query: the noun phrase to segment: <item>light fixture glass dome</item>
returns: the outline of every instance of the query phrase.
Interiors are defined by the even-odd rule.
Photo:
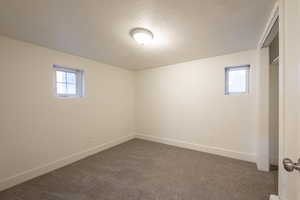
[[[152,41],[154,37],[152,32],[149,30],[142,28],[136,28],[132,29],[130,33],[133,39],[138,43],[142,45],[145,45],[151,43],[151,41]]]

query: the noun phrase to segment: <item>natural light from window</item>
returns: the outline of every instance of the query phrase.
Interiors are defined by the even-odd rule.
[[[56,96],[61,97],[82,97],[83,93],[83,71],[74,69],[66,68],[62,67],[54,66],[55,72],[55,90]]]
[[[249,91],[249,66],[243,66],[241,67],[229,67],[225,69],[226,89],[225,94],[235,94],[248,93]]]
[[[76,74],[72,72],[56,71],[57,83],[56,81],[57,89],[57,94],[61,94],[74,95],[76,94]]]

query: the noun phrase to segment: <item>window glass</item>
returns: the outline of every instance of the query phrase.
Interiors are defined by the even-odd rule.
[[[55,72],[55,90],[56,96],[63,97],[82,97],[83,95],[83,72],[84,71],[67,68],[62,67],[54,66]]]
[[[226,82],[225,83],[226,85],[225,90],[225,94],[235,94],[248,93],[249,87],[249,66],[242,66],[240,67],[227,67],[225,70],[225,78]]]
[[[64,83],[58,83],[56,84],[57,86],[57,94],[66,94],[67,92],[66,87],[67,89],[67,85]]]
[[[66,77],[65,72],[61,71],[56,71],[56,81],[59,82],[66,82]]]
[[[68,84],[76,84],[76,74],[74,73],[68,72],[66,73],[67,79],[68,80],[66,80]]]

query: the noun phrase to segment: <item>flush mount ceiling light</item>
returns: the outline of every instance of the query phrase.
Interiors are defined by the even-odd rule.
[[[154,37],[153,33],[149,30],[142,28],[135,28],[130,31],[130,34],[134,40],[138,43],[142,45],[145,45],[151,43],[151,41],[152,41]]]

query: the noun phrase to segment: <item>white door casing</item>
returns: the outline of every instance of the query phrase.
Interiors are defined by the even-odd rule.
[[[265,40],[274,22],[275,18],[279,16],[279,87],[279,181],[279,199],[282,200],[300,200],[300,172],[295,171],[290,173],[284,170],[282,163],[283,158],[289,158],[296,162],[300,157],[300,71],[300,0],[278,0],[278,1],[274,8],[262,38],[259,44],[260,57],[259,61],[261,66],[260,73],[261,74],[260,85],[264,86],[267,75],[265,72],[265,67],[269,66],[266,62],[268,56],[265,49],[261,49]],[[269,153],[267,147],[269,139],[268,130],[266,127],[266,123],[268,122],[267,111],[264,104],[267,100],[263,95],[266,90],[262,87],[260,95],[260,101],[259,118],[262,119],[259,126],[258,147],[258,159],[257,163],[260,170],[268,170],[268,159]],[[278,198],[275,196],[271,196],[272,200]]]
[[[270,146],[269,120],[270,122],[269,115],[269,75],[270,61],[269,48],[265,46],[266,41],[270,41],[269,37],[276,22],[279,16],[279,3],[277,2],[274,6],[261,38],[258,45],[258,64],[260,67],[258,68],[259,72],[258,89],[259,89],[258,94],[258,105],[257,110],[258,126],[257,133],[258,131],[257,138],[257,166],[259,170],[266,171],[270,170],[270,151],[269,144]]]
[[[300,17],[299,13],[300,9],[300,0],[279,0],[280,15],[280,32],[279,30],[280,38],[280,61],[279,65],[280,75],[279,79],[280,89],[279,99],[280,103],[279,114],[280,117],[279,122],[279,142],[280,162],[282,162],[283,158],[291,158],[295,163],[300,157],[300,121],[299,117],[300,105],[300,54],[299,50],[300,36],[299,27]],[[283,165],[279,162],[279,196],[281,200],[300,200],[300,172],[296,171],[289,173],[284,170]]]

